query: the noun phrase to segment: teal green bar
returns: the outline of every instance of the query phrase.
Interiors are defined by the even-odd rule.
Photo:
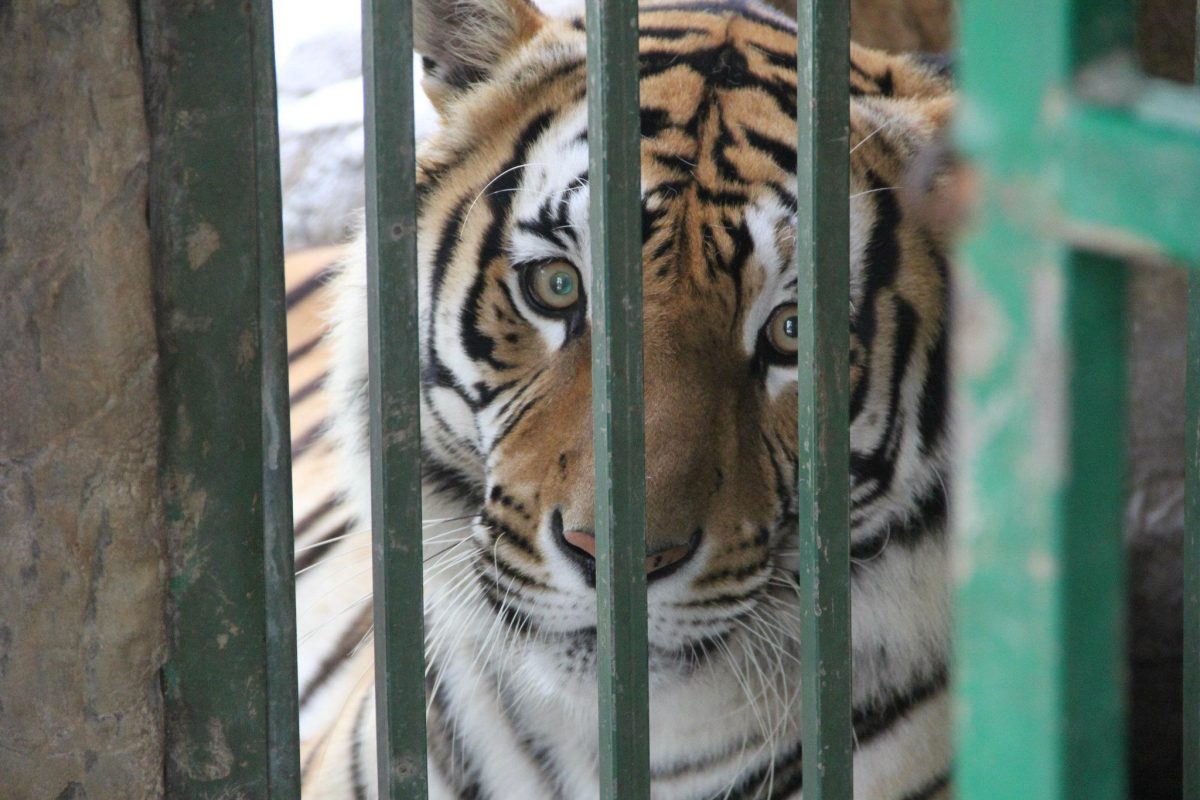
[[[960,257],[959,284],[966,299],[957,319],[981,319],[968,334],[979,343],[959,341],[953,370],[960,436],[952,508],[956,533],[956,659],[957,789],[962,800],[1059,800],[1065,765],[1061,578],[1065,565],[1062,544],[1062,504],[1067,475],[1067,444],[1064,298],[1066,291],[1062,247],[1013,226],[996,205],[998,189],[992,188],[983,228],[974,235]],[[1037,313],[1029,306],[1032,298],[1043,300]]]
[[[1064,177],[1063,203],[1068,225],[1061,235],[1122,254],[1154,254],[1200,264],[1200,230],[1196,210],[1200,208],[1200,92],[1179,99],[1192,114],[1175,121],[1149,120],[1128,108],[1071,107],[1064,115],[1054,147],[1053,159],[1062,165]]]
[[[262,416],[264,556],[269,797],[275,800],[290,800],[298,796],[300,780],[295,584],[287,344],[279,150],[272,5],[270,0],[255,0],[253,11],[252,55],[254,79],[256,193],[260,298],[259,336],[262,361]]]
[[[287,450],[287,423],[275,431],[263,430],[279,407],[271,404],[286,384],[273,351],[283,334],[276,317],[259,318],[279,284],[277,177],[267,160],[274,109],[265,91],[263,16],[250,4],[142,3],[139,8],[152,145],[148,203],[155,270],[163,430],[160,457],[168,568],[167,651],[162,673],[166,759],[162,765],[165,796],[191,799],[287,796],[284,786],[292,753],[271,764],[273,743],[286,741],[287,731],[274,727],[268,693],[284,687],[289,676],[269,674],[275,663],[263,577],[279,550],[264,558],[264,539],[276,547],[285,533],[286,500],[279,492],[288,462],[264,454],[264,440]]]
[[[801,613],[802,727],[804,797],[808,800],[850,800],[853,793],[851,706],[848,477],[849,473],[849,162],[849,5],[838,0],[803,0],[798,3],[797,235],[798,303],[801,310],[798,360],[799,436],[798,467]]]
[[[1001,219],[991,223],[967,250],[965,283],[976,298],[962,309],[963,317],[982,321],[956,360],[962,440],[954,510],[958,529],[958,790],[964,799],[1113,800],[1124,797],[1124,620],[1122,519],[1124,460],[1123,265],[1093,256],[1066,253],[1059,245],[1010,227]]]
[[[376,738],[379,796],[388,800],[423,800],[427,793],[427,769],[425,711],[419,395],[419,350],[414,127],[413,123],[412,12],[410,0],[363,0],[363,42],[366,152],[366,225],[368,264],[369,392],[371,453],[373,594],[376,707]]]
[[[1189,275],[1186,405],[1185,520],[1183,619],[1184,626],[1183,703],[1183,762],[1184,800],[1200,800],[1200,272],[1193,271]],[[1195,31],[1195,59],[1194,82],[1200,87],[1200,4],[1198,2]]]
[[[645,471],[643,399],[641,220],[637,1],[633,0],[587,0],[590,229],[592,266],[591,327],[596,504],[595,508],[600,780],[600,796],[605,800],[643,800],[650,796],[645,559]]]
[[[1071,3],[1020,2],[964,5],[964,102],[959,139],[974,158],[986,191],[982,224],[964,249],[959,277],[961,305],[954,374],[960,441],[953,508],[956,532],[957,784],[963,799],[1116,800],[1124,796],[1123,625],[1124,268],[1116,261],[1067,251],[1064,239],[1119,253],[1164,249],[1163,234],[1186,240],[1188,230],[1158,224],[1136,208],[1168,184],[1131,195],[1136,168],[1167,164],[1170,134],[1151,125],[1113,122],[1128,110],[1079,107],[1069,96],[1074,66],[1129,44],[1130,10],[1125,2]],[[1123,163],[1108,176],[1102,171],[1121,147]],[[1021,81],[1013,81],[1006,65],[1023,64]]]

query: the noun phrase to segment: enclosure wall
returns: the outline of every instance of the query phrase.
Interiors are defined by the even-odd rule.
[[[146,221],[147,140],[136,19],[129,0],[84,0],[68,4],[37,0],[0,3],[0,335],[0,795],[6,798],[145,798],[161,796],[162,722],[159,671],[163,649],[163,558],[157,482],[158,411],[151,269]]]

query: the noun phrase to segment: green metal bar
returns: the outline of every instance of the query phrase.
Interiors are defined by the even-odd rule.
[[[1076,252],[1070,255],[1067,270],[1066,328],[1069,339],[1068,471],[1062,501],[1061,581],[1063,718],[1065,743],[1061,796],[1088,800],[1125,797],[1125,554],[1123,530],[1125,443],[1125,332],[1126,270],[1124,262]]]
[[[1184,789],[1184,800],[1200,800],[1200,272],[1189,273],[1186,408],[1184,580],[1183,606],[1184,646],[1183,682],[1183,741],[1182,746]],[[1194,82],[1200,87],[1200,3],[1197,3]]]
[[[848,486],[849,464],[849,202],[849,94],[849,5],[838,0],[804,0],[798,3],[797,244],[800,320],[798,384],[799,424],[798,486],[800,544],[802,706],[805,800],[849,800],[852,796],[852,769]]]
[[[986,339],[986,356],[973,349],[959,359],[961,423],[964,441],[956,506],[960,535],[958,608],[959,790],[969,800],[1009,798],[1098,800],[1124,797],[1123,743],[1122,490],[1123,460],[1123,267],[1083,255],[1066,256],[1059,246],[999,221],[993,222],[968,251],[969,287],[982,299],[962,310],[965,319],[983,315],[974,334]]]
[[[267,627],[264,587],[264,514],[273,514],[274,522],[266,527],[275,564],[288,510],[279,488],[286,472],[286,458],[264,459],[263,440],[287,451],[287,423],[264,432],[264,416],[281,413],[274,401],[281,387],[275,349],[282,334],[275,316],[260,327],[260,313],[278,290],[278,194],[270,190],[277,178],[267,154],[274,114],[260,60],[266,57],[261,11],[250,4],[168,4],[146,1],[140,7],[152,151],[149,206],[156,273],[163,423],[162,478],[169,562],[168,653],[163,669],[166,737],[165,794],[174,798],[285,797],[291,752],[270,763],[270,746],[288,740],[283,726],[267,730],[275,720],[266,692],[283,691],[289,675],[269,673],[277,659],[267,648],[276,640]],[[264,383],[264,369],[276,370]],[[295,653],[277,654],[284,662]]]
[[[417,243],[413,101],[411,0],[363,0],[363,42],[366,150],[366,227],[368,264],[369,390],[371,451],[373,594],[377,749],[379,797],[391,800],[426,798],[427,788],[421,526]]]
[[[260,279],[259,342],[262,361],[262,428],[266,660],[268,785],[270,798],[289,800],[299,795],[300,778],[295,583],[288,373],[281,188],[272,5],[271,0],[257,0],[253,7],[252,65],[254,77],[256,194],[258,202],[257,226]]]
[[[637,800],[650,797],[645,560],[645,480],[642,318],[642,223],[641,219],[637,1],[633,0],[587,0],[590,230],[592,266],[591,330],[596,499],[595,509],[600,779],[600,796],[605,800]]]

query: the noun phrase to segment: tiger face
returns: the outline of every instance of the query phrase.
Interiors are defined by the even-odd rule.
[[[572,705],[563,718],[594,719],[595,623],[589,197],[585,40],[582,21],[547,18],[522,0],[427,0],[417,3],[416,43],[425,59],[426,88],[442,118],[441,130],[421,148],[419,163],[423,447],[426,491],[431,502],[475,518],[452,566],[427,568],[427,634],[432,674],[479,673],[523,696]],[[793,23],[748,0],[694,3],[665,0],[641,6],[640,58],[647,571],[654,764],[686,754],[683,729],[729,719],[773,743],[759,760],[781,758],[796,727],[798,630],[796,585],[798,296],[796,268],[796,37]],[[852,51],[851,162],[851,495],[856,701],[863,709],[942,673],[946,631],[942,560],[946,273],[943,235],[910,208],[912,162],[937,136],[952,108],[946,84],[917,62],[855,47]],[[361,253],[346,269],[335,319],[333,390],[341,399],[336,431],[349,455],[349,492],[367,519],[364,296]],[[467,698],[441,698],[437,678],[432,683],[431,728],[456,716]],[[746,698],[770,690],[779,715],[751,720]],[[678,708],[698,690],[711,700],[711,717]]]

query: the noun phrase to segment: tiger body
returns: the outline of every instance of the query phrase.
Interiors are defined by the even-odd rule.
[[[585,37],[580,20],[547,18],[520,0],[429,0],[417,4],[416,37],[443,128],[420,148],[418,173],[424,499],[429,778],[431,798],[588,798],[597,796],[594,566],[588,548],[593,512]],[[648,586],[652,795],[660,800],[800,797],[796,363],[787,346],[788,319],[795,319],[795,29],[790,21],[750,1],[644,2],[640,18]],[[950,755],[946,673],[949,627],[945,542],[946,271],[943,236],[908,210],[902,186],[914,159],[942,129],[953,105],[944,81],[915,62],[854,47],[851,79],[851,524],[856,798],[898,800],[947,796]],[[360,236],[336,278],[328,359],[328,432],[309,438],[297,463],[299,601],[306,797],[375,797],[373,666],[370,646],[365,249]]]

